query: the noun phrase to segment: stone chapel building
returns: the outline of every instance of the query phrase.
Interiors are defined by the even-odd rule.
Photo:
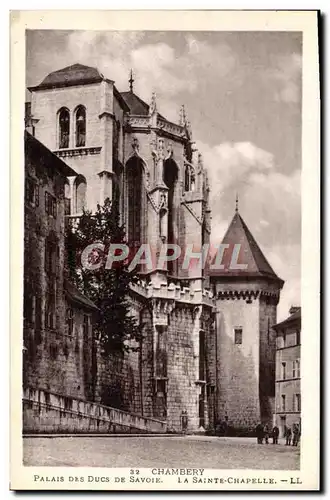
[[[248,266],[246,270],[204,270],[200,265],[182,269],[181,260],[168,262],[166,269],[155,266],[151,271],[141,264],[140,272],[142,284],[133,288],[131,297],[132,311],[143,325],[144,336],[139,353],[128,357],[118,376],[128,375],[122,385],[126,410],[167,421],[168,431],[182,431],[182,415],[187,415],[188,431],[195,432],[214,428],[217,422],[227,420],[232,427],[251,428],[260,420],[271,424],[274,409],[276,336],[272,327],[276,322],[276,311],[283,282],[273,271],[237,210],[223,241],[230,246],[239,243],[243,246],[240,257]],[[95,68],[77,64],[49,74],[39,85],[29,88],[31,95],[30,121],[35,137],[77,173],[67,177],[65,189],[67,219],[73,220],[80,216],[84,207],[93,210],[108,197],[119,206],[122,220],[126,227],[129,244],[137,247],[148,242],[157,256],[163,243],[176,243],[184,250],[191,244],[196,252],[210,240],[211,218],[207,170],[193,140],[190,124],[182,106],[179,124],[170,122],[158,112],[155,94],[148,105],[134,93],[132,74],[128,91],[118,92],[114,81],[107,79]],[[98,383],[111,384],[110,368],[103,365]]]

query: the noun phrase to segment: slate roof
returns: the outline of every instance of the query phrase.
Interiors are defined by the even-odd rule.
[[[85,308],[94,310],[98,310],[98,307],[89,299],[83,294],[70,282],[66,279],[64,282],[64,287],[67,298],[71,301]]]
[[[283,329],[283,328],[295,323],[298,324],[302,323],[301,322],[301,309],[299,306],[299,309],[292,314],[287,318],[281,322],[273,326],[274,329],[277,330]]]
[[[237,210],[221,243],[230,245],[224,252],[222,263],[225,269],[210,269],[209,273],[211,277],[225,277],[229,278],[252,277],[256,278],[263,277],[273,279],[284,283],[276,274],[270,265],[250,231],[241,216]],[[238,259],[238,263],[247,265],[247,269],[231,269],[230,264],[234,247],[237,243],[241,245]]]
[[[149,105],[146,103],[140,98],[135,94],[132,92],[128,91],[126,92],[122,92],[120,93],[130,110],[131,114],[148,116],[149,114]]]
[[[120,92],[120,94],[124,100],[128,107],[131,114],[136,115],[148,116],[149,114],[149,105],[146,103],[139,97],[133,92],[129,91],[125,91],[127,92]],[[158,115],[160,118],[165,119],[159,112]]]
[[[53,72],[47,75],[45,79],[38,85],[34,87],[30,87],[29,90],[41,89],[83,84],[90,83],[94,83],[101,82],[104,78],[102,74],[95,68],[87,66],[78,63]]]
[[[24,131],[25,149],[25,155],[26,155],[36,162],[36,164],[40,164],[47,169],[56,168],[59,173],[66,177],[71,176],[75,176],[78,174],[70,167],[53,153],[43,144],[39,141],[26,130]]]

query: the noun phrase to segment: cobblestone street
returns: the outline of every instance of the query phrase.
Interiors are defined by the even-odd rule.
[[[91,437],[25,437],[23,443],[24,466],[50,466],[133,467],[177,467],[227,469],[297,470],[300,466],[300,449],[279,444],[258,445],[254,439],[248,438],[222,438],[203,436],[192,436],[108,437],[95,436]]]

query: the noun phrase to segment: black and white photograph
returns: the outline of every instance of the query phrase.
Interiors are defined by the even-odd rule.
[[[319,378],[317,359],[318,323],[310,322],[319,292],[317,281],[310,281],[301,262],[313,261],[310,272],[317,272],[317,245],[306,254],[302,234],[306,214],[317,221],[319,158],[311,153],[305,170],[304,112],[317,119],[318,86],[311,86],[308,107],[303,101],[306,68],[318,82],[317,64],[305,62],[307,52],[317,58],[317,37],[311,44],[304,30],[317,34],[317,14],[311,11],[297,20],[297,28],[281,29],[274,11],[277,29],[251,28],[241,11],[239,29],[234,22],[208,29],[206,24],[187,23],[162,26],[160,12],[155,25],[137,24],[135,29],[118,29],[109,16],[109,26],[72,29],[25,23],[24,36],[24,114],[15,133],[23,148],[19,172],[21,188],[21,234],[16,238],[22,249],[21,294],[20,331],[15,331],[15,348],[21,372],[20,391],[11,398],[17,400],[21,462],[12,464],[13,485],[20,489],[16,466],[29,473],[29,489],[187,489],[317,489],[318,474],[304,482],[302,460],[308,460],[307,440],[318,442],[317,392],[303,385],[315,362],[314,377]],[[309,150],[317,152],[317,129],[310,136]],[[306,192],[310,191],[309,210],[304,208]],[[308,350],[313,337],[316,349]],[[307,301],[302,289],[313,297]]]

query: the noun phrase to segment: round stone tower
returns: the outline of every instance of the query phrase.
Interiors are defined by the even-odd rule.
[[[235,428],[245,430],[252,429],[260,421],[271,426],[274,409],[275,387],[275,365],[276,335],[273,327],[276,323],[277,305],[284,282],[277,276],[266,259],[236,208],[235,214],[222,242],[223,257],[221,263],[214,261],[210,270],[210,277],[216,300],[216,327],[217,331],[216,356],[217,376],[216,399],[216,409],[218,421],[226,422]]]

